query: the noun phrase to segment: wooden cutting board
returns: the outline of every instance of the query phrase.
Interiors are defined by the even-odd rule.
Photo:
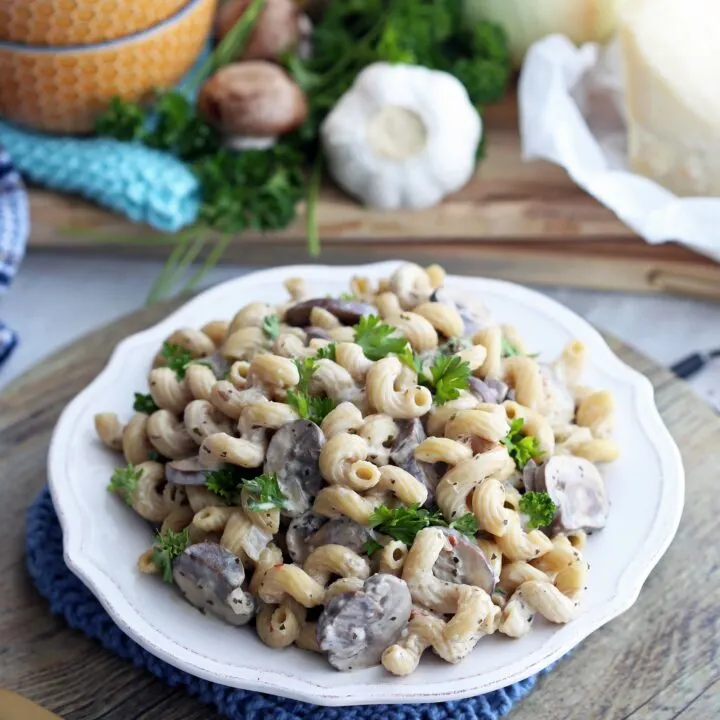
[[[716,531],[720,510],[718,475],[720,464],[720,420],[681,382],[643,356],[611,338],[610,343],[622,359],[651,378],[662,415],[682,451],[687,475],[687,497],[683,519],[676,539],[647,582],[635,607],[591,636],[539,684],[535,692],[511,714],[511,720],[709,720],[720,717],[720,646],[717,629],[720,618],[720,569]],[[34,589],[24,567],[24,512],[46,481],[45,464],[51,430],[65,404],[101,370],[119,340],[156,322],[179,302],[142,311],[93,334],[43,361],[0,395],[0,548],[0,686],[22,694],[68,720],[220,720],[206,706],[126,663],[51,616],[47,604]]]
[[[577,187],[560,167],[544,162],[522,162],[518,132],[516,95],[510,94],[503,102],[489,109],[486,116],[487,156],[469,185],[437,207],[418,212],[406,211],[383,212],[362,207],[330,185],[323,190],[317,213],[323,246],[321,262],[353,264],[400,257],[424,264],[440,261],[449,271],[502,278],[526,283],[646,292],[674,292],[720,299],[720,265],[677,244],[649,245],[629,230],[613,214]],[[30,248],[108,252],[166,256],[173,236],[165,236],[76,199],[40,190],[31,191],[32,232]],[[300,207],[298,220],[283,232],[263,237],[250,233],[235,237],[225,257],[245,265],[292,264],[307,261],[304,207]],[[146,237],[157,242],[151,247],[108,242],[110,238]]]

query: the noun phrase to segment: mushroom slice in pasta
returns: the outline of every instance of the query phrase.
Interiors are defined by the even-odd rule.
[[[165,465],[165,475],[168,482],[178,485],[204,485],[211,470],[201,465],[198,457],[194,457],[170,462]]]
[[[415,460],[415,450],[421,442],[428,437],[419,418],[407,421],[398,421],[399,431],[393,443],[390,454],[390,462],[408,472],[428,488],[428,496],[425,505],[431,505],[434,501],[434,492],[439,480],[438,472],[432,464]]]
[[[315,308],[320,308],[330,313],[343,325],[355,325],[362,316],[375,314],[376,310],[372,305],[358,301],[329,298],[317,298],[301,302],[289,308],[285,315],[285,322],[292,326],[301,327],[310,326],[311,311]]]
[[[286,500],[282,515],[296,517],[307,511],[322,485],[322,478],[319,466],[320,453],[325,442],[322,430],[310,420],[298,420],[282,426],[274,435],[268,446],[264,467],[264,473],[276,473],[278,484]]]
[[[343,593],[332,599],[326,606],[318,621],[317,637],[321,650],[327,653],[330,664],[338,670],[347,671],[370,667],[379,664],[384,650],[398,640],[409,619],[412,608],[412,601],[408,587],[403,580],[388,574],[375,574],[365,581],[362,591]]]
[[[246,576],[239,557],[217,544],[208,542],[203,542],[188,547],[173,563],[173,579],[190,603],[204,612],[209,612],[234,625],[245,625],[251,620],[255,612],[255,602],[252,596],[241,588]]]
[[[594,464],[586,459],[569,455],[556,455],[540,465],[530,462],[523,472],[523,481],[527,491],[547,492],[558,508],[551,528],[556,532],[585,531],[599,529],[605,526],[609,512],[609,505],[602,477]]]
[[[446,542],[433,567],[433,574],[441,580],[453,583],[471,585],[482,588],[491,596],[498,579],[494,573],[488,560],[480,547],[471,539],[456,530],[449,528],[440,528],[446,536]]]

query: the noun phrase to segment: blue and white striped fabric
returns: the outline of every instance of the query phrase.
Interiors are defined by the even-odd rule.
[[[27,194],[19,175],[15,169],[8,154],[0,146],[0,293],[5,292],[15,275],[24,256],[29,230],[29,214]],[[18,343],[17,334],[0,321],[0,366],[4,362]]]

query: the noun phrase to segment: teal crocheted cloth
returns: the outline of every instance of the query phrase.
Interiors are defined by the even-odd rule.
[[[50,136],[30,133],[0,121],[0,143],[9,151],[16,167],[24,177],[34,183],[51,189],[80,195],[102,206],[125,215],[135,222],[149,224],[163,231],[174,232],[194,221],[197,216],[199,205],[199,186],[196,178],[185,164],[166,153],[156,151],[136,143],[124,143],[109,139],[82,139]]]
[[[102,644],[105,648],[151,673],[170,686],[182,688],[191,695],[206,703],[214,705],[219,713],[231,720],[362,720],[498,720],[510,712],[513,706],[530,693],[537,681],[536,676],[488,694],[460,701],[435,704],[409,705],[386,705],[327,708],[255,692],[235,689],[205,681],[178,670],[154,657],[125,635],[113,622],[100,603],[64,563],[62,533],[48,489],[44,488],[28,511],[26,536],[28,569],[40,593],[48,599],[51,611],[64,617],[70,626]]]

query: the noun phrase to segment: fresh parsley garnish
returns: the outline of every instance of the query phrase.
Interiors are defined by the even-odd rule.
[[[353,301],[356,299],[354,295],[352,293],[344,292],[340,294],[340,299],[344,301]]]
[[[319,348],[316,353],[316,359],[328,359],[334,361],[336,360],[336,343],[331,343],[327,345]]]
[[[109,484],[107,490],[118,494],[130,507],[133,503],[134,495],[139,481],[142,475],[142,470],[135,468],[133,464],[128,464],[126,467],[116,468],[113,473]]]
[[[144,413],[149,415],[155,412],[159,409],[150,394],[134,393],[133,409],[137,412]]]
[[[501,341],[501,354],[503,358],[519,356],[524,356],[533,358],[537,357],[540,353],[526,353],[522,351],[513,343],[509,339],[503,335]]]
[[[545,527],[551,524],[556,511],[556,505],[548,494],[544,492],[527,492],[521,498],[519,504],[520,511],[528,516],[527,528],[532,530],[536,528]]]
[[[242,487],[249,492],[248,509],[256,511],[265,511],[277,508],[284,508],[286,504],[286,499],[279,486],[276,473],[267,473],[252,479],[245,480]]]
[[[383,545],[373,538],[369,538],[363,545],[363,548],[367,555],[370,557],[376,552],[383,549]]]
[[[412,544],[418,532],[427,527],[434,526],[449,527],[467,535],[474,536],[478,529],[477,523],[471,513],[468,513],[457,520],[448,524],[439,510],[430,511],[422,507],[417,503],[412,505],[390,508],[384,505],[379,506],[370,516],[369,525],[380,533],[388,535],[408,545]]]
[[[280,318],[276,315],[272,314],[265,317],[262,324],[262,329],[267,338],[272,341],[276,340],[280,333]]]
[[[469,386],[469,380],[471,372],[469,363],[454,355],[437,355],[430,369],[430,378],[426,373],[421,376],[420,382],[428,386],[433,392],[436,404],[442,404],[458,398],[461,390],[466,390]]]
[[[240,491],[244,478],[240,471],[234,465],[209,472],[205,481],[206,486],[209,490],[229,504],[235,500]]]
[[[189,532],[188,528],[178,533],[173,532],[169,528],[163,532],[158,532],[153,543],[152,561],[161,574],[164,581],[168,583],[173,583],[172,567],[174,559],[183,553],[190,543]]]
[[[190,351],[183,347],[165,342],[160,355],[166,360],[166,366],[174,371],[178,380],[183,380],[186,374],[188,366],[193,363],[206,365],[212,367],[209,362],[194,359]]]
[[[472,513],[467,513],[457,520],[450,523],[450,527],[465,535],[473,536],[478,532],[479,528],[478,523],[475,517]]]
[[[319,425],[326,416],[335,408],[336,404],[334,400],[326,396],[314,396],[310,394],[310,382],[317,367],[317,359],[313,357],[295,361],[300,377],[298,384],[294,390],[287,391],[287,403],[295,408],[301,418],[307,419]]]
[[[404,353],[407,346],[407,340],[395,334],[397,329],[382,322],[381,318],[375,314],[361,317],[359,323],[354,327],[355,333],[355,343],[361,346],[366,357],[372,361],[376,361],[386,357],[391,353],[399,354]]]
[[[509,431],[507,435],[502,441],[507,449],[510,456],[515,462],[517,468],[522,470],[531,459],[542,457],[543,453],[536,437],[523,434],[524,420],[521,418],[515,418],[511,423]]]
[[[400,361],[416,373],[421,374],[423,364],[419,355],[414,351],[409,343],[406,344],[402,351],[397,353],[397,356]]]
[[[247,477],[248,471],[236,466],[229,466],[209,473],[206,479],[206,486],[209,490],[229,504],[238,503],[241,490],[247,490],[250,495],[248,507],[253,510],[267,510],[277,507],[281,508],[285,506],[286,499],[280,489],[275,473],[263,474],[256,477]]]

